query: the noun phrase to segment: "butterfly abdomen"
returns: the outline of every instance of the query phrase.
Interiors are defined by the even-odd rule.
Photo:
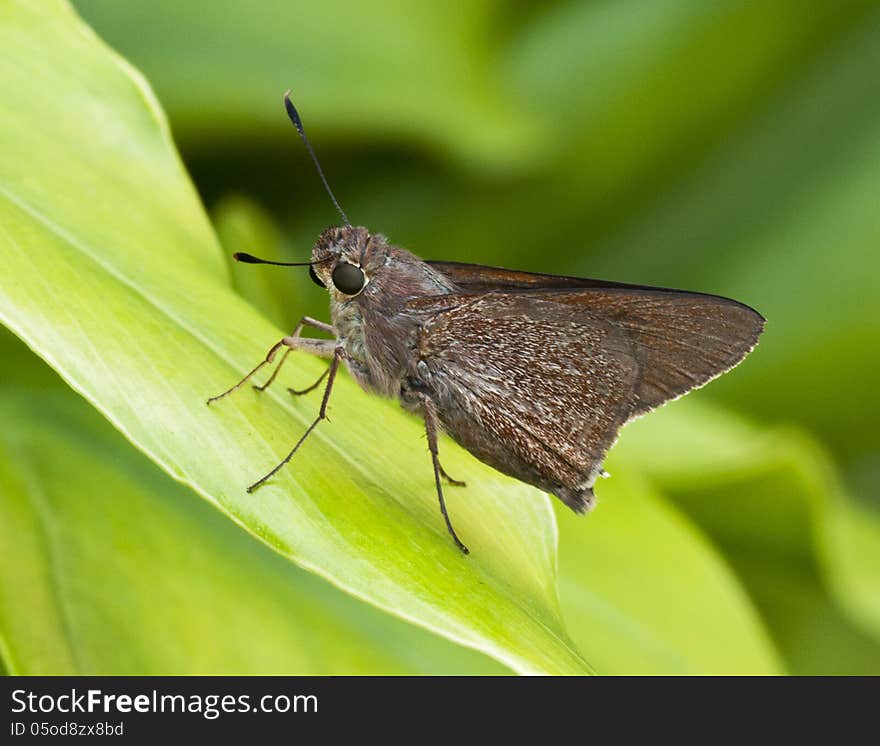
[[[558,489],[553,492],[561,501],[575,512],[583,514],[592,510],[596,502],[596,498],[592,487],[585,487],[583,488],[562,488]]]

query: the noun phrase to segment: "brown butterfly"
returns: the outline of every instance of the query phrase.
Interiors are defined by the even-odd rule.
[[[738,364],[754,348],[765,319],[750,307],[726,298],[693,292],[524,272],[455,262],[425,261],[363,227],[352,226],[331,192],[287,92],[284,99],[287,112],[299,132],[345,225],[322,232],[307,263],[266,262],[246,254],[236,254],[238,261],[310,267],[310,276],[330,293],[331,325],[304,316],[291,335],[281,339],[243,380],[208,403],[231,393],[285,349],[277,368],[259,391],[271,384],[292,349],[331,358],[329,369],[310,387],[294,394],[310,392],[327,378],[318,416],[282,462],[247,489],[252,492],[285,465],[325,414],[337,371],[342,360],[365,391],[398,399],[405,408],[424,418],[440,507],[449,532],[462,552],[468,551],[455,532],[445,506],[440,478],[460,486],[443,470],[438,457],[437,434],[442,429],[477,458],[504,473],[556,495],[575,512],[588,512],[595,502],[593,489],[605,456],[623,424],[710,381]],[[305,325],[328,333],[333,339],[321,340],[299,336]]]

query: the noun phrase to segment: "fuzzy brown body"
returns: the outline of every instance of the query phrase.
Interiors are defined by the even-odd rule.
[[[476,457],[500,471],[556,495],[575,511],[584,512],[593,505],[593,484],[601,472],[604,457],[625,422],[708,381],[737,364],[755,344],[764,323],[760,315],[740,303],[710,295],[423,260],[361,227],[345,227],[325,230],[312,251],[313,270],[331,294],[331,319],[350,371],[365,390],[398,399],[406,409],[423,414],[427,399],[447,433]],[[333,270],[341,262],[361,269],[366,282],[358,293],[349,296],[334,287]]]

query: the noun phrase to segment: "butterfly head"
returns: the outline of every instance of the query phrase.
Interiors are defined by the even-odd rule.
[[[344,300],[358,295],[367,287],[374,272],[384,262],[384,249],[387,243],[383,236],[371,233],[366,227],[346,226],[329,227],[319,237],[312,251],[310,276],[316,283],[328,289],[332,297],[338,300]]]

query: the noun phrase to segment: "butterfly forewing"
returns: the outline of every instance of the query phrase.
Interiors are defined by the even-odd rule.
[[[624,283],[604,280],[535,273],[483,265],[433,260],[425,263],[444,274],[464,292],[470,294],[480,294],[497,290],[509,292],[526,291],[540,291],[554,289],[602,288],[615,288],[619,289],[661,291],[676,293],[685,293],[686,291]],[[698,293],[687,293],[693,295],[701,295]]]
[[[549,297],[575,315],[585,313],[606,319],[628,337],[639,374],[631,416],[640,415],[709,381],[738,364],[755,345],[763,327],[764,319],[753,310],[737,302],[715,296],[675,291],[647,290],[594,289],[582,292],[553,292],[540,297]]]
[[[641,365],[642,377],[635,414],[643,413],[704,384],[738,364],[756,344],[764,325],[764,318],[749,306],[721,296],[673,289],[620,283],[593,279],[541,274],[466,263],[430,261],[430,265],[444,273],[465,293],[480,295],[493,292],[528,293],[531,298],[551,297],[557,302],[588,310],[618,323],[632,338],[635,354]]]

